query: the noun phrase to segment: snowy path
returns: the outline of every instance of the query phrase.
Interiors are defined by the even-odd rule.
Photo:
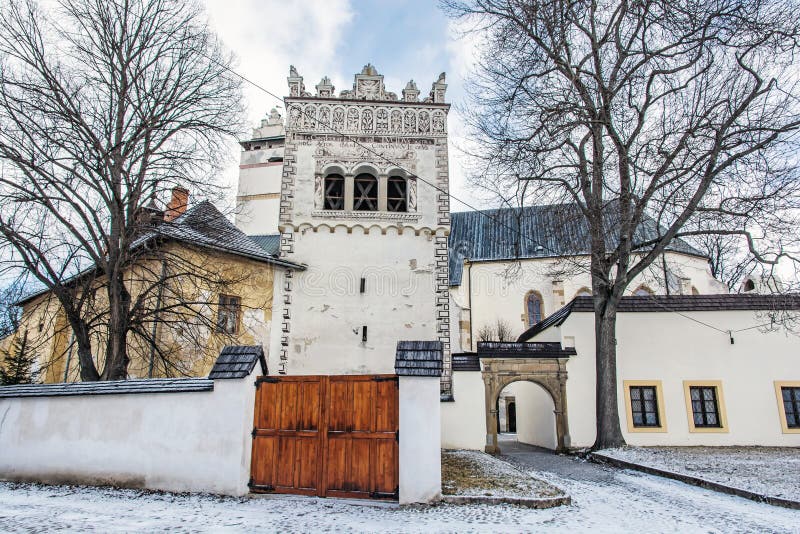
[[[613,532],[628,531],[651,532],[800,532],[800,512],[765,505],[638,473],[617,471],[567,458],[524,450],[506,451],[513,461],[566,490],[573,498],[573,506],[544,510],[535,510],[506,506],[464,506],[444,505],[433,507],[400,509],[392,505],[368,506],[327,499],[285,498],[261,499],[241,499],[143,493],[131,490],[0,484],[0,532],[96,531],[101,532],[250,532],[254,531],[305,532],[387,531],[400,532]]]

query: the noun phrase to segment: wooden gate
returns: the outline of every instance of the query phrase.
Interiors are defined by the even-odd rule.
[[[348,375],[344,376],[291,376],[258,378],[254,422],[250,488],[256,492],[270,492],[339,497],[398,499],[398,441],[399,435],[398,380],[395,375]]]

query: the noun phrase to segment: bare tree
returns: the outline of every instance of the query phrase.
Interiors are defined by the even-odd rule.
[[[478,341],[483,342],[493,341],[496,340],[495,330],[493,325],[485,324],[478,329],[477,334]]]
[[[517,191],[521,203],[571,202],[588,230],[585,248],[589,253],[595,316],[597,389],[597,448],[624,445],[618,414],[615,337],[618,305],[630,281],[654,263],[675,238],[711,235],[736,236],[759,262],[772,264],[797,258],[797,210],[799,195],[792,138],[800,126],[797,79],[800,8],[796,2],[777,0],[742,2],[734,0],[685,1],[565,0],[447,0],[444,6],[485,38],[470,94],[474,96],[470,124],[484,154],[485,181],[504,191]],[[641,227],[654,220],[656,237],[643,239]]]
[[[511,326],[506,320],[498,318],[496,322],[494,330],[496,334],[496,340],[502,342],[512,341],[516,338],[513,335]]]
[[[128,334],[134,327],[131,319],[136,313],[125,275],[134,259],[131,245],[143,231],[142,218],[148,206],[177,184],[205,197],[219,193],[212,174],[219,168],[226,138],[241,128],[240,82],[225,72],[232,59],[223,52],[196,3],[173,0],[61,0],[54,11],[43,10],[32,0],[13,0],[0,8],[0,161],[4,163],[0,171],[0,256],[28,271],[59,300],[74,335],[83,380],[125,379],[128,365]],[[108,305],[105,327],[107,334],[101,366],[92,360],[92,325],[87,312],[94,274],[102,274]]]

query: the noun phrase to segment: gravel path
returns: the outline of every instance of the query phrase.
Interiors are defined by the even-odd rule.
[[[696,477],[763,495],[800,501],[800,448],[736,447],[631,447],[622,449],[608,449],[599,452],[605,455],[629,462]]]

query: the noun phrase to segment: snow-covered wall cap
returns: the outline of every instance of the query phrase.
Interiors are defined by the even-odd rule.
[[[395,369],[396,374],[402,376],[416,376],[439,377],[442,373],[442,362],[443,346],[440,341],[401,341],[397,342]]]

